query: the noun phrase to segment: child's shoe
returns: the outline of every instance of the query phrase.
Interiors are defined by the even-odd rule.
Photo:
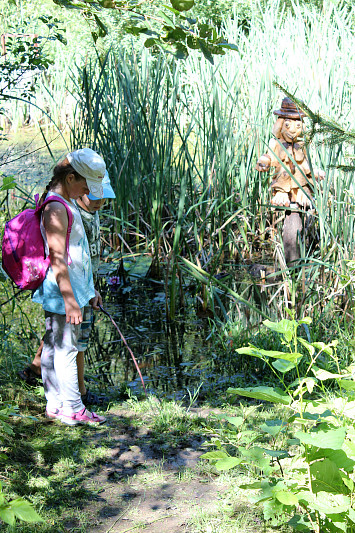
[[[89,411],[84,407],[81,411],[68,415],[61,414],[60,419],[62,422],[68,425],[75,425],[84,424],[97,425],[102,424],[106,421],[105,417],[97,415],[96,413]]]
[[[52,419],[61,419],[62,414],[62,410],[58,409],[56,409],[50,410],[46,409],[46,417]]]

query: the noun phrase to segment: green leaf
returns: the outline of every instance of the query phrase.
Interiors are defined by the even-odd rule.
[[[197,41],[198,45],[204,56],[211,64],[214,64],[214,61],[213,56],[207,45],[203,40],[199,38]]]
[[[187,56],[188,58],[188,51],[186,46],[181,43],[175,43],[175,50],[176,48],[175,54],[174,54],[177,59],[182,59],[182,60],[186,59]]]
[[[298,340],[308,351],[311,356],[313,356],[315,352],[315,349],[313,345],[304,339],[302,338],[298,338]]]
[[[285,426],[281,420],[277,419],[273,420],[266,421],[260,426],[260,430],[264,432],[269,434],[274,437],[278,435],[280,432]]]
[[[339,493],[348,493],[348,490],[344,484],[339,470],[335,463],[326,458],[322,461],[317,461],[309,466],[312,479],[312,489],[314,493],[323,492],[330,492],[334,494]]]
[[[274,458],[283,459],[289,457],[289,455],[287,451],[285,450],[271,450],[263,448],[263,451],[268,455]]]
[[[244,420],[243,417],[231,417],[223,415],[220,415],[218,418],[226,420],[228,422],[233,425],[237,427],[239,427],[243,424]]]
[[[43,520],[41,516],[37,513],[31,504],[27,501],[21,498],[17,498],[9,503],[10,506],[16,517],[17,517],[21,520],[28,522],[42,522]]]
[[[239,488],[241,488],[245,490],[253,490],[262,488],[262,483],[260,482],[253,482],[255,483],[245,484],[239,485]]]
[[[0,519],[4,522],[12,526],[15,524],[15,515],[14,513],[8,505],[4,506],[0,506]]]
[[[241,464],[244,459],[242,458],[230,457],[226,457],[228,458],[218,460],[215,466],[218,471],[230,470],[232,468]]]
[[[224,42],[220,42],[218,46],[220,46],[224,48],[236,51],[239,51],[239,47],[237,45],[230,43]]]
[[[229,457],[227,453],[222,451],[217,451],[217,450],[215,451],[207,452],[204,454],[200,456],[200,458],[207,459],[222,459],[227,458]]]
[[[300,324],[305,324],[310,325],[312,322],[312,318],[310,317],[305,317],[301,319],[297,322]]]
[[[153,38],[149,38],[145,40],[144,45],[147,48],[149,48],[155,45],[159,42],[157,39]]]
[[[338,468],[350,473],[352,472],[355,465],[355,461],[348,456],[344,450],[345,446],[348,441],[345,441],[341,450],[324,449],[320,449],[312,448],[308,454],[308,462],[312,463],[326,458],[333,462]]]
[[[355,391],[355,381],[353,380],[341,379],[339,382],[339,386],[348,391]]]
[[[293,530],[298,531],[302,531],[306,533],[312,533],[314,530],[311,526],[310,520],[309,520],[308,516],[304,515],[301,516],[296,514],[288,521],[288,524]]]
[[[283,319],[278,322],[273,322],[269,320],[263,321],[263,324],[269,329],[278,333],[283,334],[288,342],[292,341],[293,336],[296,332],[297,324],[294,320]]]
[[[320,431],[308,433],[300,432],[295,432],[295,437],[299,439],[301,443],[314,446],[320,448],[327,448],[336,450],[341,449],[344,442],[346,432],[345,428],[338,428],[340,429],[325,431]]]
[[[98,16],[94,13],[94,17],[97,25],[99,29],[99,36],[101,37],[105,37],[107,34],[108,33],[107,28],[105,25]]]
[[[294,493],[286,491],[277,491],[275,494],[276,499],[280,502],[285,505],[291,506],[295,506],[298,505],[298,499],[296,495]]]
[[[262,359],[265,357],[270,357],[284,360],[292,362],[296,362],[303,357],[302,354],[296,352],[294,353],[287,353],[279,351],[268,350],[264,350],[256,347],[252,345],[248,345],[250,346],[237,349],[236,352],[240,354],[247,355],[251,355]]]
[[[163,19],[166,25],[172,27],[170,28],[175,28],[175,24],[173,20],[167,15],[162,11],[159,11],[158,14],[159,17]]]
[[[350,507],[350,497],[340,494],[334,494],[327,492],[320,492],[315,495],[308,491],[300,491],[297,496],[300,502],[305,501],[311,508],[327,515],[332,515],[347,512]]]
[[[334,374],[323,369],[321,369],[314,365],[312,368],[312,371],[316,378],[322,381],[329,379],[338,379],[342,377],[344,377],[340,374]]]
[[[194,0],[170,0],[172,7],[179,12],[187,11],[191,9],[194,5]]]
[[[2,184],[0,188],[0,191],[3,191],[13,189],[16,187],[16,183],[14,177],[12,176],[5,176],[4,175]]]
[[[260,469],[265,471],[270,465],[270,461],[269,457],[265,457],[264,449],[258,446],[255,446],[248,449],[243,448],[239,448],[240,453],[242,454],[246,462],[255,466]]]
[[[280,372],[284,374],[295,368],[296,366],[295,364],[282,359],[278,359],[278,360],[271,363],[274,368]]]
[[[244,396],[251,398],[267,401],[279,404],[288,405],[291,403],[291,397],[279,389],[265,386],[259,386],[261,387],[239,388],[229,388],[227,391],[228,394],[232,394]]]
[[[326,353],[331,356],[333,353],[333,347],[337,345],[336,344],[335,341],[330,342],[332,343],[326,344],[322,342],[316,342],[312,343],[314,347],[318,350]]]

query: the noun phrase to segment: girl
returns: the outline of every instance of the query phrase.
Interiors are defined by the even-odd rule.
[[[48,185],[42,200],[54,195],[59,196],[66,202],[73,214],[73,221],[69,242],[69,258],[66,251],[66,238],[68,226],[68,216],[65,208],[61,203],[53,201],[44,207],[41,224],[42,233],[46,246],[46,250],[50,257],[51,265],[42,284],[33,294],[33,301],[41,303],[45,312],[46,329],[42,357],[42,376],[47,403],[46,415],[51,418],[56,418],[69,425],[86,424],[100,424],[105,422],[105,418],[87,410],[82,402],[78,384],[77,359],[78,350],[77,342],[82,316],[82,308],[90,303],[94,309],[98,309],[98,304],[102,304],[101,297],[94,287],[89,247],[79,212],[71,200],[90,193],[99,198],[103,197],[102,179],[106,169],[104,160],[91,149],[85,148],[71,153],[55,167],[52,179]]]

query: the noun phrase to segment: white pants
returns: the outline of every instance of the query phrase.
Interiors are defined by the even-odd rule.
[[[41,359],[42,378],[44,386],[45,395],[47,400],[47,411],[53,411],[56,409],[62,409],[64,414],[68,415],[78,412],[84,408],[82,401],[78,383],[77,360],[77,356],[78,350],[77,346],[78,336],[80,332],[80,325],[75,325],[66,323],[66,316],[45,311],[45,320],[46,332],[44,338],[44,344]]]

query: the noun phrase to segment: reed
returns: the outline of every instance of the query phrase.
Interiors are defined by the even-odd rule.
[[[184,290],[181,272],[187,260],[197,268],[190,268],[201,288],[200,299],[204,310],[211,305],[225,317],[233,317],[237,298],[229,296],[224,304],[215,281],[227,262],[243,266],[256,262],[274,264],[278,277],[255,281],[246,275],[229,280],[230,290],[249,304],[271,314],[282,316],[285,308],[297,304],[299,313],[311,312],[321,297],[326,304],[336,295],[333,304],[346,317],[346,299],[353,298],[348,284],[346,298],[338,289],[348,274],[347,261],[352,258],[355,241],[352,175],[343,175],[330,166],[345,161],[346,147],[331,148],[323,144],[309,146],[309,158],[313,166],[327,169],[326,178],[315,190],[313,222],[318,241],[314,249],[304,242],[301,268],[290,270],[285,267],[281,236],[283,210],[276,211],[270,207],[269,176],[255,171],[256,159],[265,151],[274,119],[272,111],[280,106],[282,95],[272,82],[277,81],[306,102],[308,106],[338,120],[354,123],[354,110],[351,104],[351,88],[355,83],[350,57],[355,44],[354,30],[354,9],[337,2],[324,3],[322,11],[306,5],[292,4],[293,10],[284,10],[282,1],[274,0],[261,11],[254,8],[248,34],[241,29],[237,19],[225,18],[224,25],[228,41],[235,44],[236,50],[217,57],[213,66],[197,53],[192,52],[185,62],[176,63],[168,56],[150,54],[147,50],[126,52],[109,52],[87,61],[85,67],[71,72],[72,94],[75,100],[73,116],[70,120],[72,148],[89,145],[105,156],[117,198],[112,217],[117,239],[116,246],[121,253],[151,252],[157,271],[162,262],[169,266],[166,285],[169,296],[168,316],[174,318],[178,291]],[[208,273],[209,281],[195,275],[199,268]],[[54,86],[46,92],[55,94],[57,90]],[[58,108],[64,105],[58,96]]]

